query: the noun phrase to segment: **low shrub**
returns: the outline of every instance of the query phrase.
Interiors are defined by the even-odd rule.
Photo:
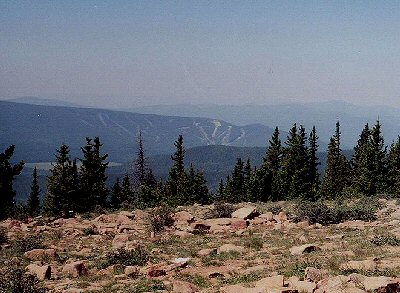
[[[262,238],[255,236],[248,239],[246,240],[244,244],[246,248],[252,248],[258,250],[260,250],[263,246],[263,242],[264,242]]]
[[[93,235],[97,235],[99,234],[97,228],[95,227],[86,227],[88,228],[84,228],[83,231],[84,235],[86,236]]]
[[[107,254],[105,259],[99,264],[99,268],[105,268],[112,265],[118,265],[116,264],[127,266],[142,266],[146,265],[149,259],[149,255],[147,251],[140,247],[133,250],[128,250],[121,248],[116,251]]]
[[[172,216],[173,215],[173,211],[169,206],[163,205],[152,209],[152,210],[149,215],[150,229],[151,227],[152,232],[157,233],[164,231],[165,227],[170,227],[174,224],[174,220]]]
[[[319,223],[323,225],[335,224],[351,220],[371,221],[376,220],[376,212],[380,206],[374,201],[365,201],[361,200],[348,204],[340,203],[334,203],[329,206],[321,201],[315,202],[304,201],[298,204],[295,208],[295,221],[308,220],[309,224]]]
[[[400,239],[393,235],[382,235],[378,236],[375,236],[371,241],[371,243],[377,246],[389,245],[390,246],[400,246]]]
[[[45,248],[42,238],[40,236],[32,235],[31,236],[21,237],[19,237],[16,239],[11,243],[12,249],[15,253],[20,255],[28,251],[35,249],[40,249]]]
[[[31,275],[26,275],[24,269],[20,268],[12,267],[10,268],[6,268],[0,271],[0,292],[11,293],[43,293],[47,290],[42,286],[40,282],[35,276]]]
[[[0,245],[7,243],[8,241],[7,231],[3,228],[0,228]]]
[[[303,201],[298,204],[295,208],[295,221],[299,221],[306,220],[311,224],[319,223],[323,225],[327,225],[333,223],[333,217],[331,209],[325,204],[321,202],[317,202]]]
[[[208,218],[230,218],[232,213],[236,210],[235,209],[233,205],[228,203],[220,202],[216,202],[213,207],[206,216]]]

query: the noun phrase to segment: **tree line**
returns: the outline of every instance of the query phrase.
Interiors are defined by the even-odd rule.
[[[315,126],[308,134],[304,126],[293,124],[283,145],[278,126],[270,139],[261,167],[253,167],[249,159],[245,161],[238,157],[234,168],[225,181],[221,179],[217,192],[213,195],[208,190],[203,172],[195,169],[193,165],[187,168],[184,162],[185,152],[182,134],[175,142],[176,151],[171,157],[173,164],[165,182],[157,180],[148,164],[144,149],[141,131],[138,133],[136,157],[131,170],[122,179],[118,178],[109,191],[107,181],[108,155],[101,152],[102,145],[99,138],[86,138],[86,145],[81,148],[82,158],[71,158],[69,147],[63,143],[56,152],[54,163],[47,178],[47,188],[42,205],[39,200],[41,191],[38,185],[36,168],[33,170],[31,192],[26,204],[16,204],[12,181],[21,173],[24,162],[11,165],[10,161],[16,146],[10,146],[0,156],[0,195],[4,204],[0,206],[0,218],[13,217],[20,209],[30,216],[35,216],[41,213],[54,216],[67,215],[72,211],[81,213],[94,211],[98,209],[141,208],[153,207],[163,204],[174,206],[195,204],[206,204],[216,201],[235,203],[243,201],[272,201],[298,199],[313,201],[321,199],[335,199],[362,194],[368,196],[384,193],[396,195],[400,193],[400,138],[389,146],[385,145],[379,120],[371,129],[367,123],[361,133],[351,159],[347,160],[342,151],[340,125],[337,121],[335,132],[328,143],[327,166],[324,174],[319,174],[318,137]]]

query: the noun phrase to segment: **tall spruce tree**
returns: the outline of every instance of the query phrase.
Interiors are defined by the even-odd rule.
[[[231,179],[229,181],[227,178],[227,187],[225,191],[225,200],[228,202],[234,203],[238,203],[244,200],[245,198],[245,188],[244,190],[245,184],[244,186],[245,181],[244,164],[241,159],[242,158],[237,158],[237,161],[231,175]],[[229,183],[229,188],[228,186]]]
[[[183,136],[179,135],[178,139],[174,144],[176,148],[175,154],[171,156],[172,162],[173,160],[173,165],[170,170],[168,179],[166,183],[166,189],[167,197],[165,201],[172,206],[183,205],[188,201],[188,177],[185,171],[184,160],[185,150],[183,144]]]
[[[136,190],[142,185],[146,183],[147,167],[148,169],[147,162],[147,157],[146,159],[143,143],[142,133],[141,129],[139,129],[137,137],[137,147],[136,158],[134,162],[134,166],[132,182],[135,190]]]
[[[364,127],[357,142],[357,144],[354,148],[354,153],[351,161],[352,173],[352,180],[351,185],[352,189],[355,193],[359,193],[367,195],[371,195],[376,192],[375,183],[376,178],[373,178],[373,163],[372,156],[373,150],[371,140],[371,132],[367,123]]]
[[[105,207],[107,202],[108,190],[106,186],[106,182],[107,178],[106,174],[106,170],[108,166],[108,162],[103,162],[107,159],[108,155],[101,154],[101,145],[99,137],[95,137],[94,139],[86,138],[86,146],[82,147],[81,149],[83,153],[83,159],[80,159],[82,166],[81,165],[80,187],[83,201],[88,210],[92,210],[97,206]]]
[[[119,178],[117,178],[111,190],[111,199],[110,203],[111,207],[115,209],[119,209],[121,207],[122,201],[122,190]]]
[[[32,176],[31,190],[30,195],[27,201],[27,207],[29,215],[29,216],[34,217],[40,214],[40,195],[41,191],[38,183],[37,170],[36,166],[35,165]]]
[[[15,149],[15,145],[11,145],[2,153],[0,153],[0,209],[0,220],[4,219],[8,217],[12,217],[14,214],[16,204],[15,201],[16,192],[13,188],[13,182],[17,176],[21,173],[23,168],[24,162],[22,161],[14,165],[10,164],[10,160],[14,153]]]
[[[121,187],[121,196],[120,198],[121,204],[127,205],[131,205],[136,204],[135,200],[134,199],[134,192],[133,192],[129,176],[130,175],[126,174],[125,175],[123,178],[123,179]]]
[[[296,124],[294,124],[289,133],[283,158],[283,176],[286,198],[287,199],[302,198],[306,199],[310,197],[311,185],[309,173],[309,156],[308,149],[306,145],[306,135],[304,126],[300,126],[298,130]]]
[[[76,194],[78,186],[76,186],[74,175],[74,165],[70,158],[69,151],[70,153],[69,146],[62,144],[55,155],[56,161],[50,170],[50,174],[47,178],[47,191],[44,198],[43,207],[44,212],[48,215],[52,215],[59,216],[63,214],[68,214],[69,210],[73,209],[76,199],[74,195]]]
[[[315,200],[317,197],[320,187],[321,182],[320,179],[320,174],[318,169],[320,164],[319,159],[317,155],[319,145],[318,144],[318,137],[317,135],[315,126],[313,126],[312,130],[309,137],[309,156],[308,154],[309,160],[309,180],[311,185],[310,200]]]
[[[371,131],[372,158],[373,162],[373,178],[375,178],[374,187],[374,194],[381,193],[385,192],[387,184],[387,166],[386,161],[387,153],[387,149],[384,143],[384,139],[382,133],[380,121],[378,120],[374,126]]]
[[[387,159],[388,172],[387,179],[387,192],[398,197],[400,197],[400,135],[395,143],[394,141],[390,147]]]
[[[346,158],[342,153],[340,145],[340,125],[339,120],[336,124],[336,128],[335,133],[331,138],[328,147],[327,164],[320,193],[324,199],[335,199],[341,196],[344,189],[346,187],[349,185],[350,173],[350,165]]]

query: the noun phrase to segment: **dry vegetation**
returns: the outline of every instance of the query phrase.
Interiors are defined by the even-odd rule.
[[[0,255],[2,292],[43,292],[45,287],[50,292],[152,292],[157,291],[186,292],[245,292],[243,287],[260,286],[260,282],[273,282],[265,278],[271,276],[283,276],[286,288],[294,288],[299,280],[303,280],[308,267],[319,269],[323,278],[334,280],[337,275],[365,277],[382,276],[397,278],[400,274],[400,207],[395,200],[384,200],[364,202],[348,204],[346,213],[361,213],[364,221],[345,218],[345,222],[332,221],[333,212],[339,208],[330,202],[323,207],[308,206],[308,212],[304,206],[300,214],[295,203],[261,204],[253,206],[258,211],[245,220],[238,218],[218,218],[218,212],[225,213],[230,207],[195,206],[178,208],[174,213],[167,209],[161,209],[162,214],[157,216],[154,211],[142,211],[124,212],[102,215],[93,215],[89,218],[55,219],[38,218],[27,223],[11,220],[1,222],[0,238],[1,246]],[[332,223],[325,223],[312,218],[307,222],[305,217],[315,214],[316,207],[326,214],[328,207]],[[366,292],[366,281],[346,281],[346,286],[357,287]],[[30,291],[14,288],[16,280],[30,281]],[[330,292],[304,288],[297,287],[298,292]],[[378,292],[397,292],[371,287]],[[23,274],[26,270],[41,280]],[[323,284],[316,279],[306,284]],[[160,217],[167,227],[160,229]],[[395,282],[399,280],[385,278],[386,283]],[[371,217],[370,212],[371,204],[376,207]],[[234,207],[235,209],[251,205],[242,204]],[[263,292],[294,292],[281,290]],[[351,292],[345,289],[336,292]]]

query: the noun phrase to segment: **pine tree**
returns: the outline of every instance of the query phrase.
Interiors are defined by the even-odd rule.
[[[13,182],[17,176],[21,173],[23,168],[24,162],[22,161],[14,165],[10,164],[10,160],[14,153],[15,149],[15,145],[11,145],[2,153],[0,153],[0,209],[0,220],[10,217],[14,216],[15,204],[15,199],[16,193],[13,187]]]
[[[75,196],[77,188],[74,176],[74,165],[69,156],[69,147],[63,143],[55,156],[57,160],[50,171],[51,175],[47,177],[47,191],[44,198],[43,207],[45,213],[49,215],[54,215],[58,216],[64,214],[68,214],[69,210],[73,209],[76,200]]]
[[[224,197],[225,188],[223,180],[224,179],[220,179],[219,186],[218,184],[218,189],[215,199],[215,201],[222,201]]]
[[[311,191],[310,196],[311,194],[310,200],[315,200],[318,194],[321,182],[320,179],[320,174],[318,170],[318,166],[321,164],[317,155],[319,145],[318,144],[318,137],[316,133],[316,129],[314,125],[313,127],[309,137],[309,177],[310,175],[309,181],[311,185]]]
[[[371,132],[367,123],[363,129],[358,140],[357,144],[354,149],[354,153],[351,161],[352,173],[352,178],[351,187],[354,192],[363,194],[367,195],[371,195],[376,192],[375,185],[375,178],[373,178],[373,160],[371,160],[373,151],[371,140]]]
[[[122,189],[121,187],[119,178],[117,178],[116,181],[113,186],[111,192],[111,200],[110,204],[112,208],[117,209],[118,209],[121,207],[122,199],[121,201],[122,195]]]
[[[41,191],[39,185],[38,186],[37,170],[36,166],[35,166],[33,171],[30,196],[27,201],[27,207],[29,215],[29,216],[34,217],[40,214],[40,193]]]
[[[400,137],[398,137],[397,141],[393,143],[392,144],[389,150],[388,156],[387,159],[388,165],[387,186],[387,192],[396,196],[396,197],[400,197]]]
[[[133,179],[132,184],[133,182],[134,189],[136,190],[142,185],[146,183],[146,175],[148,171],[147,158],[146,159],[143,143],[142,133],[141,129],[139,129],[137,139],[137,147],[136,158],[134,162]]]
[[[108,154],[102,155],[100,150],[102,145],[99,138],[95,136],[94,140],[86,137],[86,146],[82,147],[81,149],[83,153],[83,159],[79,159],[82,163],[80,181],[81,193],[84,197],[83,200],[88,210],[93,210],[97,206],[106,207],[108,192],[106,185],[107,176],[105,172],[108,166],[108,162],[103,162],[108,158]]]
[[[174,144],[176,148],[175,154],[170,157],[173,161],[173,165],[169,172],[169,176],[166,185],[167,199],[164,201],[173,206],[182,205],[186,203],[188,199],[188,180],[184,165],[184,160],[185,150],[183,144],[183,139],[182,135],[179,135],[178,140]]]
[[[385,192],[387,184],[386,175],[387,177],[387,165],[386,163],[387,149],[384,143],[384,139],[382,134],[380,121],[378,120],[374,126],[371,131],[372,156],[373,164],[373,178],[375,178],[374,186],[374,190],[373,194],[381,193]]]
[[[340,197],[345,187],[349,185],[350,171],[350,165],[346,158],[342,153],[340,146],[340,125],[339,120],[336,124],[336,130],[334,136],[330,140],[328,147],[327,164],[320,193],[324,199],[335,199]]]
[[[285,150],[282,162],[283,170],[282,175],[283,177],[285,194],[287,199],[301,198],[305,199],[310,198],[311,187],[310,176],[308,149],[306,145],[306,135],[304,126],[300,126],[298,131],[295,123],[290,131],[286,144],[287,146]]]
[[[122,182],[121,191],[121,195],[120,200],[122,205],[130,205],[134,203],[134,193],[132,189],[130,181],[129,176],[130,175],[126,174],[125,175]]]
[[[207,187],[203,172],[199,171],[195,171],[193,165],[191,164],[188,177],[189,191],[189,201],[186,202],[186,204],[194,204],[192,203],[206,204],[210,203],[210,200],[208,191],[208,187]]]
[[[227,179],[227,187],[225,191],[225,199],[227,202],[234,203],[238,203],[244,200],[245,199],[244,180],[245,176],[244,171],[244,165],[241,159],[242,158],[237,158],[237,161],[233,171],[231,175],[232,176],[230,180]],[[229,183],[229,188],[228,186]]]

